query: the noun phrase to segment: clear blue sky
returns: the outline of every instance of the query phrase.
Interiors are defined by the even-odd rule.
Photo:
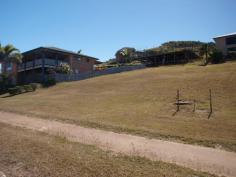
[[[236,31],[236,0],[0,0],[1,23],[0,24],[0,42],[4,45],[10,43],[14,45],[23,52],[41,46],[53,46],[75,51],[82,49],[82,53],[97,57],[103,60],[114,57],[114,53],[120,48],[127,46],[134,47],[137,49],[151,48],[169,40],[190,40],[211,41],[214,36]]]

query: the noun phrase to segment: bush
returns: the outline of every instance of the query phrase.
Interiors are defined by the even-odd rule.
[[[25,92],[29,92],[33,91],[33,89],[31,85],[23,85],[24,90]]]
[[[60,64],[58,67],[57,65],[56,72],[59,73],[66,74],[70,74],[72,71],[70,67],[70,65],[64,63]]]
[[[35,83],[31,83],[30,86],[32,87],[32,91],[35,91],[37,89],[38,85]]]
[[[19,93],[24,93],[25,91],[24,86],[16,86],[15,88],[19,90]]]
[[[8,90],[8,88],[13,87],[11,83],[10,84],[10,79],[8,74],[4,73],[3,73],[1,74],[0,75],[0,94],[3,94],[7,92]]]
[[[31,92],[36,90],[37,86],[36,84],[31,84],[27,85],[13,87],[8,89],[8,93],[11,95],[15,95],[27,92]]]
[[[56,79],[54,78],[49,78],[43,83],[43,87],[48,87],[56,85]]]
[[[211,63],[215,64],[222,63],[225,61],[223,55],[223,53],[222,52],[218,50],[214,50],[210,55],[210,57]]]
[[[24,92],[24,88],[21,86],[17,86],[13,88],[9,88],[8,91],[10,95],[15,95],[20,94]]]
[[[18,89],[14,87],[15,88],[9,88],[8,91],[10,95],[14,95],[19,94],[19,93]]]
[[[229,60],[235,60],[236,58],[236,51],[230,51],[229,53],[228,51],[227,58]]]
[[[37,84],[33,83],[32,83],[28,85],[24,85],[23,87],[25,92],[29,92],[34,91],[37,89]]]

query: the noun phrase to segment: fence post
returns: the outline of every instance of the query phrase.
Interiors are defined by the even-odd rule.
[[[208,116],[208,120],[211,116],[212,114],[212,93],[210,88],[209,91],[209,97],[210,111]]]
[[[176,109],[177,113],[180,109],[179,108],[179,88],[177,91],[177,98],[176,96],[177,102],[177,111]]]
[[[193,103],[194,105],[193,112],[195,112],[196,108],[196,100],[194,99]]]

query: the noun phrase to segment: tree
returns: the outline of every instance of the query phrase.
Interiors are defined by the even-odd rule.
[[[210,62],[212,61],[212,57],[211,57],[214,52],[216,51],[216,47],[214,43],[210,42],[211,43],[206,43],[202,45],[199,51],[201,57],[205,60],[204,65],[206,65]]]
[[[21,63],[22,61],[22,56],[19,50],[13,46],[14,45],[9,44],[5,46],[2,46],[0,43],[0,62],[9,63]],[[2,67],[3,72],[6,72],[6,65],[5,63]]]
[[[115,57],[116,55],[116,60],[120,63],[126,63],[130,62],[133,55],[136,51],[135,48],[125,47],[121,49],[116,52]]]
[[[10,85],[9,82],[9,78],[8,74],[4,73],[1,73],[0,76],[0,94],[5,93]]]
[[[57,73],[70,74],[72,71],[69,65],[65,63],[61,64],[56,68],[56,71]]]
[[[222,63],[224,62],[224,60],[223,53],[220,51],[216,49],[215,48],[212,52],[212,54],[211,52],[209,56],[211,63],[215,64]]]

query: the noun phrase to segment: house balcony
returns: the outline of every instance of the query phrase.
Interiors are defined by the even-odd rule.
[[[43,60],[44,60],[44,67],[48,68],[54,68],[59,65],[63,63],[64,63],[68,64],[69,63],[61,60],[51,59],[45,58],[45,59],[37,59],[33,61],[24,62],[18,65],[18,72],[20,72],[34,69],[41,68],[43,67]]]

